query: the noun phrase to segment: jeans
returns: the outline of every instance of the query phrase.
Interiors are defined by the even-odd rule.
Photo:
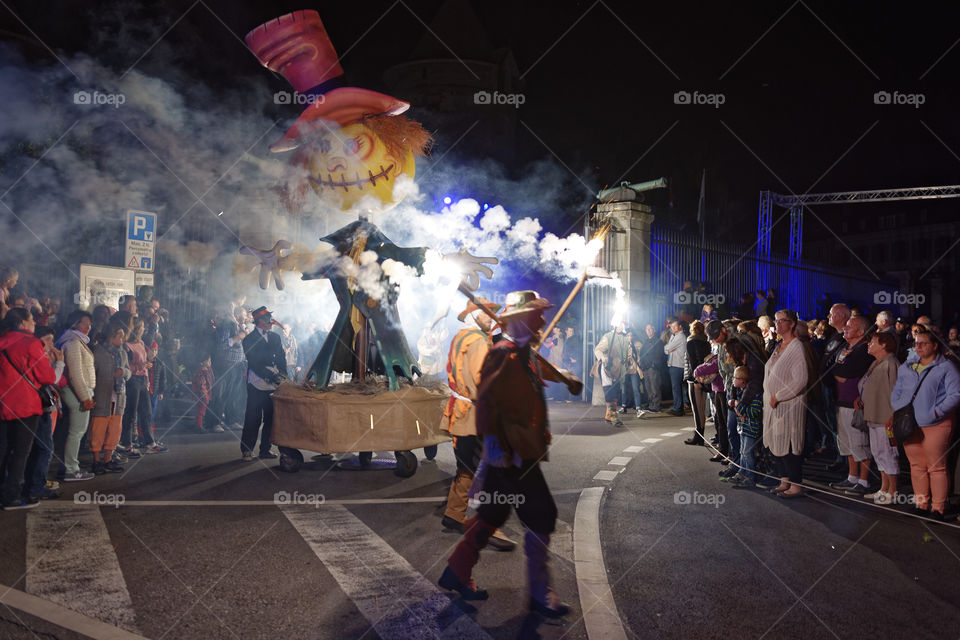
[[[643,369],[643,378],[642,380],[646,397],[646,408],[652,411],[658,412],[662,410],[661,387],[661,378],[659,369],[655,368]]]
[[[78,456],[81,441],[87,430],[91,412],[82,410],[80,401],[70,387],[64,387],[61,393],[61,397],[69,412],[69,425],[64,448],[63,465],[67,474],[75,473],[80,470]]]
[[[46,481],[48,470],[53,454],[53,432],[52,413],[45,412],[40,416],[34,441],[27,460],[24,476],[24,483],[23,495],[28,496],[39,497],[44,493],[46,486]]]
[[[757,478],[755,473],[752,473],[756,470],[755,453],[755,449],[758,445],[759,439],[738,432],[738,436],[740,443],[740,459],[739,463],[743,469],[739,472],[752,481],[756,482]],[[735,417],[735,413],[731,410],[731,414]]]
[[[126,382],[126,404],[122,424],[121,446],[130,447],[133,439],[133,427],[135,420],[139,425],[144,443],[148,445],[154,443],[152,424],[152,406],[147,384],[147,376],[133,376]]]
[[[726,430],[728,441],[729,456],[734,464],[741,464],[742,448],[740,435],[737,428],[737,419],[736,412],[731,408],[727,407],[727,421]],[[723,402],[726,402],[725,396]]]
[[[683,385],[684,369],[681,367],[677,367],[669,366],[668,368],[671,384],[673,400],[673,408],[674,412],[682,411],[684,406],[684,383]]]
[[[34,439],[40,415],[0,421],[0,478],[4,478],[0,495],[0,504],[5,506],[18,503],[21,499],[21,493],[24,482],[24,474],[29,452]]]
[[[621,406],[627,406],[627,389],[631,390],[633,401],[633,407],[637,409],[641,408],[642,403],[641,390],[641,379],[637,373],[626,373],[621,382]]]
[[[822,392],[818,424],[821,431],[820,438],[821,446],[826,447],[828,442],[832,444],[835,450],[839,450],[837,417],[836,392],[824,383],[821,387]]]

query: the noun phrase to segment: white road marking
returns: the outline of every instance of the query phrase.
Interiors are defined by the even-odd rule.
[[[43,508],[29,511],[26,521],[26,592],[134,633],[139,633],[135,623],[135,612],[120,566],[99,508],[90,508],[84,505],[63,504],[54,506],[48,502]]]
[[[653,444],[661,441],[663,439],[661,438],[648,438],[641,440],[642,443],[647,444]]]
[[[696,431],[696,427],[683,427],[685,428],[681,428],[681,431]]]
[[[593,479],[601,481],[610,481],[614,480],[617,476],[619,472],[615,471],[605,470],[601,470],[595,475]]]
[[[591,487],[583,489],[577,505],[574,527],[574,549],[577,583],[584,623],[588,637],[606,640],[626,640],[626,635],[619,616],[605,569],[600,538],[599,510],[604,487]]]
[[[625,466],[633,459],[627,456],[618,456],[611,459],[608,463],[608,465]]]
[[[644,450],[647,447],[640,445],[634,445],[628,447],[623,450],[624,453],[638,453]]]
[[[121,507],[209,507],[232,506],[280,506],[275,500],[138,500],[126,500]],[[441,502],[447,499],[447,495],[443,496],[396,498],[324,500],[323,504],[332,506],[341,505],[386,504],[411,503],[424,503]],[[77,505],[78,507],[91,508],[98,505]],[[43,503],[44,507],[50,503]],[[42,508],[34,511],[42,511]]]
[[[49,601],[0,584],[0,588],[3,592],[0,596],[0,603],[55,624],[60,627],[77,633],[95,640],[147,640],[144,636],[138,635],[81,614]]]
[[[674,437],[680,435],[682,435],[681,432],[674,432],[670,431],[672,432],[668,432],[660,434],[661,436],[666,437]]]
[[[381,638],[469,638],[489,640],[489,635],[454,604],[447,595],[429,582],[399,554],[359,519],[342,506],[316,508],[297,506],[285,506],[280,509],[297,530]]]

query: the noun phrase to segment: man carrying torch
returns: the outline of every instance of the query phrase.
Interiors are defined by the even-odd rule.
[[[524,542],[527,564],[530,611],[553,619],[569,613],[569,606],[561,602],[551,590],[548,561],[550,536],[555,527],[557,509],[539,466],[540,460],[546,460],[550,435],[543,389],[545,380],[564,382],[572,394],[579,394],[583,386],[580,380],[545,363],[531,347],[544,323],[543,311],[553,306],[533,290],[508,293],[505,311],[497,318],[503,329],[503,338],[489,350],[482,367],[476,404],[477,432],[483,439],[483,457],[471,490],[472,497],[479,504],[476,515],[464,523],[464,536],[448,560],[448,565],[438,583],[441,587],[458,592],[464,599],[483,600],[489,596],[485,590],[477,588],[471,576],[479,555],[497,529],[505,523],[512,506],[527,529]]]

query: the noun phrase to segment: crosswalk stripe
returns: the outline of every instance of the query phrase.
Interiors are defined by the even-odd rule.
[[[281,510],[378,634],[383,638],[456,638],[489,640],[488,634],[451,602],[450,598],[429,582],[379,536],[343,506],[324,506],[319,508],[304,506],[283,506]]]
[[[51,506],[41,509],[34,509],[27,514],[26,525],[26,592],[35,595],[91,617],[134,633],[139,633],[135,623],[135,612],[120,566],[99,508],[69,504]]]
[[[626,456],[616,456],[609,461],[607,465],[623,466],[627,465],[633,458]]]

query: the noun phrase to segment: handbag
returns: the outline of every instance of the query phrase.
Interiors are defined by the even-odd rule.
[[[862,432],[868,432],[868,426],[864,418],[864,410],[859,408],[854,410],[851,421],[851,426],[856,429]]]
[[[45,412],[50,409],[56,406],[56,392],[52,389],[50,385],[43,385],[39,388],[14,364],[7,351],[5,350],[2,352],[13,369],[37,392],[41,402],[41,407]]]
[[[929,372],[929,367],[920,380],[909,403],[905,406],[899,409],[895,410],[892,419],[892,432],[895,439],[898,443],[902,443],[913,435],[918,427],[915,416],[913,404],[922,383]]]

